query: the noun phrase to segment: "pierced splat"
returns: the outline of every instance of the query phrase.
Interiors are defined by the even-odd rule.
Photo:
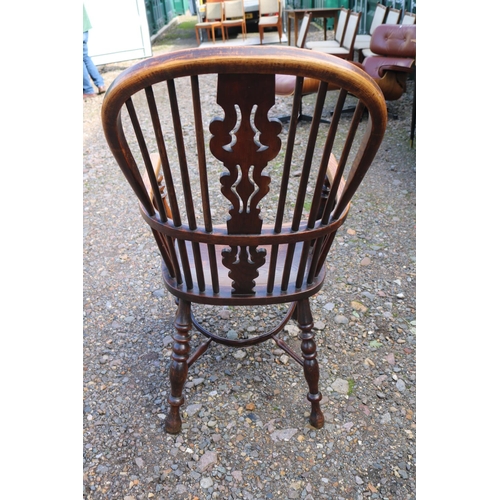
[[[232,294],[238,296],[246,296],[254,294],[253,288],[255,287],[255,283],[254,279],[259,276],[258,270],[265,262],[266,253],[265,249],[259,249],[256,247],[249,247],[243,246],[241,247],[233,246],[229,249],[224,249],[222,252],[223,259],[222,260],[223,265],[231,271],[227,275],[233,280],[232,285],[233,289]]]
[[[227,222],[228,234],[259,234],[263,225],[258,204],[269,191],[270,177],[262,172],[268,163],[277,156],[282,145],[279,136],[282,124],[276,119],[269,120],[268,113],[275,103],[275,75],[220,74],[218,79],[217,102],[225,112],[225,119],[215,118],[210,125],[210,130],[213,135],[210,142],[210,148],[213,155],[222,162],[228,171],[223,173],[220,178],[222,194],[231,202],[230,217]]]
[[[228,171],[221,175],[221,192],[231,203],[227,225],[228,234],[259,234],[262,228],[262,221],[258,204],[269,191],[270,177],[262,172],[268,163],[277,156],[281,146],[281,141],[278,135],[281,131],[280,121],[268,119],[268,113],[275,103],[275,79],[273,75],[245,75],[221,74],[218,79],[217,102],[225,112],[225,119],[213,119],[210,128],[213,136],[209,145],[214,156],[222,162]],[[265,263],[266,251],[255,247],[233,247],[222,251],[223,265],[231,271],[227,274],[232,280],[232,294],[236,296],[246,296],[254,294],[255,280],[259,275],[258,269]]]

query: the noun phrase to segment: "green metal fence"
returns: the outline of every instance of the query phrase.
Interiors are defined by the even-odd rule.
[[[162,28],[168,24],[173,18],[180,15],[184,15],[186,11],[191,10],[193,13],[193,4],[188,0],[145,0],[146,11],[150,35],[151,36],[157,33]]]

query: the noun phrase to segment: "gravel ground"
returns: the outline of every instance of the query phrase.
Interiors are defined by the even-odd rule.
[[[165,294],[159,271],[159,258],[153,239],[138,213],[136,201],[107,147],[100,124],[101,96],[83,103],[84,264],[83,407],[83,497],[88,500],[191,499],[416,499],[416,297],[416,201],[415,197],[416,151],[409,143],[413,82],[409,82],[409,92],[398,101],[389,104],[390,118],[384,142],[353,203],[347,222],[340,230],[330,258],[330,278],[312,302],[321,373],[320,380],[326,424],[320,431],[308,425],[309,406],[302,369],[271,342],[239,352],[214,344],[191,368],[185,394],[182,432],[176,436],[166,435],[161,427],[167,410],[168,370],[172,344],[174,301]],[[274,312],[245,311],[242,316],[231,310],[204,311],[205,320],[231,335],[248,336],[272,320]],[[193,32],[180,26],[170,29],[155,42],[154,53],[196,46]],[[133,61],[101,67],[107,85]],[[292,344],[297,333],[293,325],[285,332]],[[311,39],[322,34],[313,27]]]

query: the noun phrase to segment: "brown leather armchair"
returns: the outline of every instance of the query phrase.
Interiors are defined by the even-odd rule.
[[[406,90],[406,83],[408,75],[414,71],[416,55],[416,25],[389,25],[385,24],[377,27],[374,32],[370,44],[370,49],[375,55],[366,58],[360,66],[375,80],[381,89],[386,100],[391,101],[399,99]]]

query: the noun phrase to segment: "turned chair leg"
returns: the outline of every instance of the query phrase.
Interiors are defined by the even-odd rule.
[[[175,320],[175,327],[176,331],[173,336],[174,341],[173,352],[171,358],[170,376],[171,392],[168,401],[170,408],[165,421],[165,429],[167,433],[176,434],[181,431],[182,425],[179,408],[184,402],[183,390],[188,374],[188,360],[190,349],[190,332],[192,325],[190,312],[192,304],[180,299]]]
[[[309,387],[309,391],[307,398],[311,403],[311,414],[309,420],[312,426],[319,429],[323,427],[324,423],[324,416],[320,407],[320,403],[322,396],[318,389],[319,375],[319,365],[316,356],[316,345],[312,331],[314,325],[309,303],[307,299],[297,302],[296,312],[298,325],[301,330],[301,348],[304,361],[303,367],[305,377]]]

